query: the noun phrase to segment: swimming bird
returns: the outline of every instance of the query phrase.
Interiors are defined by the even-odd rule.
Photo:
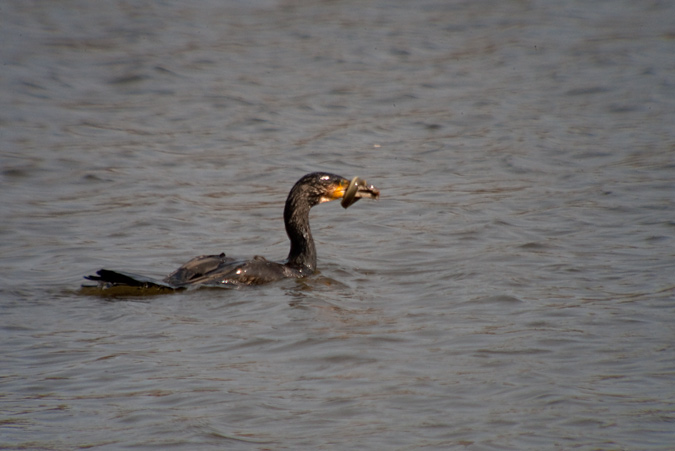
[[[204,255],[195,257],[161,280],[125,272],[102,269],[94,275],[85,276],[85,279],[98,282],[98,287],[105,288],[121,286],[175,290],[203,286],[231,287],[263,284],[286,278],[298,278],[313,274],[317,267],[317,254],[309,223],[309,213],[311,208],[321,203],[342,198],[342,207],[347,208],[361,198],[379,199],[379,190],[359,177],[355,177],[350,181],[338,175],[324,172],[314,172],[304,176],[297,181],[289,192],[284,209],[284,221],[286,232],[290,241],[290,251],[285,261],[281,262],[270,261],[258,255],[248,260],[235,259],[222,253],[218,255]]]

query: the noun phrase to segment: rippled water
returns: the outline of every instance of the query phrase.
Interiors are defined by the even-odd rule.
[[[675,306],[675,28],[672,2],[387,1],[93,2],[75,0],[56,2],[5,1],[0,8],[0,148],[0,309],[0,449],[464,449],[477,450],[572,449],[671,449],[675,441]],[[307,279],[242,290],[205,290],[151,297],[97,296],[79,292],[82,277],[103,266],[162,277],[196,254],[216,253],[284,259],[288,245],[281,218],[285,195],[298,177],[315,169],[363,177],[383,190],[380,202],[363,201],[345,211],[336,203],[320,205],[311,214],[321,273]]]

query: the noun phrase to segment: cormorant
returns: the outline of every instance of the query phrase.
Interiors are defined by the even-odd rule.
[[[173,290],[199,286],[215,286],[226,287],[262,284],[285,278],[300,278],[314,273],[317,265],[317,255],[309,224],[309,212],[312,207],[320,203],[342,198],[342,207],[347,208],[361,198],[379,199],[379,190],[359,177],[355,177],[350,181],[338,175],[322,172],[315,172],[306,175],[297,181],[291,190],[285,203],[284,220],[286,231],[291,244],[287,259],[281,263],[270,261],[260,256],[255,256],[249,260],[240,260],[228,257],[223,253],[219,255],[206,255],[195,257],[167,276],[162,281],[134,274],[101,269],[94,275],[84,276],[89,280],[95,281],[103,288],[123,286],[166,289]]]

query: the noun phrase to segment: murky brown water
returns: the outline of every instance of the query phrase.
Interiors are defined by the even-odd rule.
[[[667,450],[675,444],[675,276],[675,7],[669,2],[388,1],[90,2],[9,2],[0,6],[0,166],[0,326],[0,449],[416,449],[525,450],[556,449]],[[121,299],[81,295],[81,277],[103,266],[161,277],[197,254],[216,253],[284,259],[288,248],[281,217],[284,199],[294,180],[315,169],[365,177],[383,191],[380,202],[361,202],[345,211],[336,203],[318,206],[311,215],[321,273],[311,278],[245,290],[201,290],[174,295]]]

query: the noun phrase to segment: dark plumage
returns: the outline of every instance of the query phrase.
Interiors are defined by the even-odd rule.
[[[284,263],[273,262],[257,255],[249,260],[238,260],[224,255],[206,255],[193,258],[161,281],[133,274],[102,269],[95,275],[85,276],[86,279],[98,282],[101,287],[123,286],[166,289],[172,290],[196,286],[232,286],[262,284],[285,278],[298,278],[314,273],[317,265],[317,255],[309,224],[309,212],[312,207],[320,203],[345,197],[342,204],[346,208],[360,198],[379,198],[379,190],[373,186],[358,178],[354,178],[352,182],[338,175],[320,172],[314,172],[306,175],[296,182],[287,198],[284,211],[284,221],[287,234],[291,243],[289,255]]]

